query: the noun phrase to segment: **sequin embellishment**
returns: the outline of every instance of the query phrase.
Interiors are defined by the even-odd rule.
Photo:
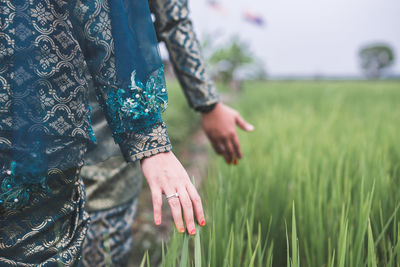
[[[105,91],[108,91],[107,95],[106,104],[108,112],[109,120],[113,130],[113,135],[117,143],[123,142],[122,134],[132,132],[139,125],[145,122],[150,125],[153,116],[163,112],[167,108],[168,98],[164,80],[164,66],[161,66],[158,70],[156,75],[151,75],[144,84],[136,78],[136,71],[133,71],[131,75],[131,83],[128,87],[128,89],[116,88],[115,87],[108,90],[107,86],[104,87]]]
[[[1,174],[2,178],[0,188],[0,206],[1,206],[9,210],[14,210],[25,206],[29,204],[30,199],[32,192],[40,192],[49,193],[50,191],[47,182],[47,173],[44,169],[42,159],[34,153],[32,153],[33,157],[29,161],[27,160],[22,163],[17,163],[16,161],[12,161],[10,165],[10,169],[5,169]]]

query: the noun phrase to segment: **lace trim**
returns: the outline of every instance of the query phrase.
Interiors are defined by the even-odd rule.
[[[30,205],[33,199],[38,196],[51,196],[52,190],[49,178],[49,170],[56,168],[60,170],[67,170],[82,165],[82,157],[86,150],[87,143],[82,140],[59,138],[54,140],[44,140],[31,142],[19,146],[15,145],[2,153],[0,169],[0,217],[3,211],[20,209]]]
[[[172,145],[170,144],[162,146],[156,148],[133,154],[130,155],[130,160],[134,162],[134,161],[143,159],[144,158],[149,157],[153,155],[155,155],[159,153],[171,151],[172,149]]]
[[[161,66],[158,70],[156,75],[151,75],[144,84],[136,78],[136,71],[134,70],[131,75],[131,84],[125,89],[113,86],[109,87],[105,85],[103,90],[107,92],[105,102],[107,109],[110,123],[113,130],[113,137],[117,143],[121,143],[124,138],[122,138],[123,134],[132,132],[136,129],[135,124],[143,124],[143,121],[152,120],[151,116],[156,116],[161,113],[164,112],[168,104],[168,98],[164,80],[164,66]],[[155,122],[151,122],[150,125]]]
[[[40,157],[40,153],[32,153],[30,158],[18,163],[16,161],[12,161],[9,169],[3,167],[0,197],[0,206],[10,210],[13,210],[21,208],[25,206],[29,203],[30,197],[32,192],[50,193],[50,190],[47,184],[47,171],[43,169],[43,162]]]

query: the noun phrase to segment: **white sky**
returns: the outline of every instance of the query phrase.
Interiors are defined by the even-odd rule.
[[[238,35],[249,43],[252,51],[265,62],[267,71],[269,75],[360,75],[357,55],[359,47],[367,43],[378,41],[388,42],[395,50],[397,58],[396,64],[392,69],[393,73],[400,74],[400,0],[222,0],[216,1],[225,7],[225,12],[218,12],[210,8],[206,0],[189,0],[193,22],[200,39],[206,33],[215,34],[220,41],[233,35]],[[253,25],[243,20],[242,13],[245,9],[262,15],[267,24],[262,28]]]

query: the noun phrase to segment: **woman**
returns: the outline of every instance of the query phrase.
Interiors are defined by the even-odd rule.
[[[167,105],[167,98],[161,62],[158,54],[156,38],[146,0],[125,1],[119,0],[70,1],[54,0],[9,1],[0,1],[0,145],[1,181],[0,204],[0,266],[74,266],[78,264],[81,246],[85,237],[88,221],[84,211],[84,192],[79,174],[83,155],[88,145],[95,141],[90,124],[90,108],[88,102],[87,71],[91,76],[97,89],[97,96],[113,132],[113,137],[120,147],[127,161],[141,160],[142,169],[152,191],[155,224],[161,223],[161,195],[166,195],[170,205],[175,223],[179,231],[184,231],[181,209],[182,202],[187,231],[194,233],[194,210],[198,222],[203,224],[204,216],[200,199],[186,172],[172,153],[165,126],[160,115]]]

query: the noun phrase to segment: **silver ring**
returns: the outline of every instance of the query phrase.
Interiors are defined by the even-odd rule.
[[[179,195],[177,192],[168,196],[166,196],[167,201],[168,200],[174,197],[177,197],[178,199]]]

